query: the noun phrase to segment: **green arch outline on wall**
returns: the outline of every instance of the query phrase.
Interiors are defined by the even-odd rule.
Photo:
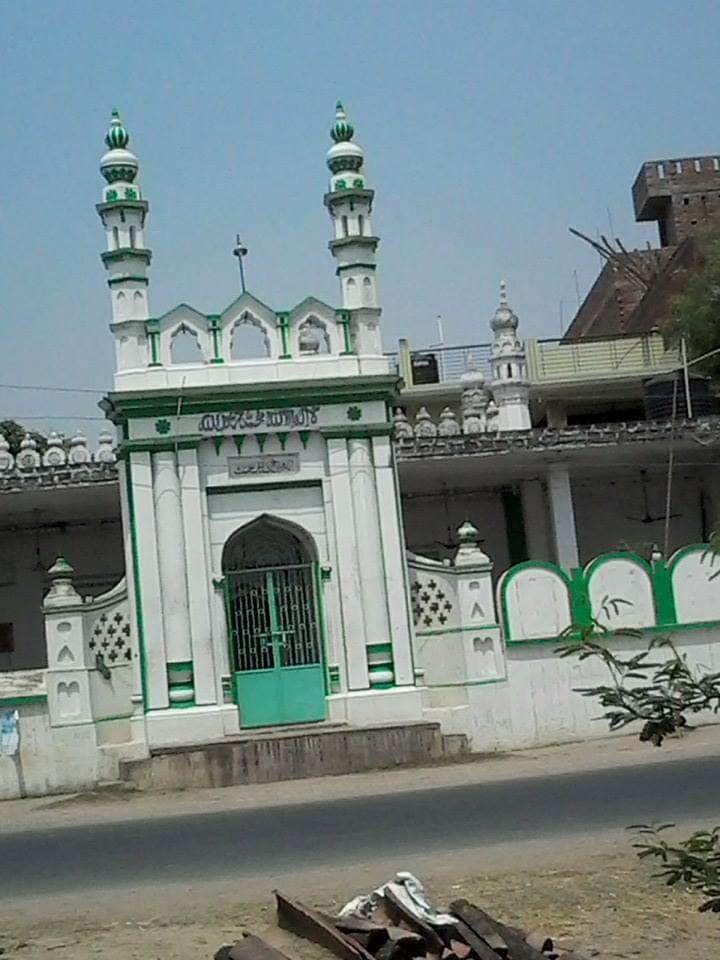
[[[508,586],[517,575],[528,569],[544,569],[558,574],[565,584],[567,590],[571,619],[571,625],[574,618],[574,600],[573,596],[574,580],[563,568],[549,561],[540,561],[526,560],[510,568],[501,576],[497,589],[499,593],[503,635],[506,643],[531,643],[542,642],[551,638],[537,638],[518,640],[514,640],[510,633],[507,603],[507,592]]]
[[[667,607],[665,597],[660,595],[666,590],[662,576],[656,576],[656,566],[638,554],[632,551],[616,550],[599,556],[590,561],[584,569],[583,574],[591,616],[593,616],[589,589],[592,576],[601,566],[610,561],[620,559],[629,560],[642,569],[648,576],[653,607],[655,622],[652,626],[663,624],[672,610],[672,619],[668,622],[674,622],[674,601],[671,607]]]

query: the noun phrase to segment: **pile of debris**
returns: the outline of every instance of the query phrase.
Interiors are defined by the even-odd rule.
[[[585,960],[577,954],[556,949],[552,939],[541,932],[529,933],[496,920],[483,910],[463,899],[451,902],[448,913],[437,913],[430,904],[423,885],[410,873],[399,873],[395,880],[367,895],[358,897],[346,904],[337,917],[332,917],[276,892],[278,923],[280,927],[327,949],[341,960],[494,960]],[[253,935],[247,935],[232,946],[224,946],[215,955],[215,960],[289,960],[281,952]]]

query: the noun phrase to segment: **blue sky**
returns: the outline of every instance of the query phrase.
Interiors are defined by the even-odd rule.
[[[502,277],[527,336],[558,336],[562,309],[567,323],[576,307],[575,272],[583,295],[598,270],[598,258],[568,233],[568,227],[608,232],[608,209],[617,235],[632,247],[655,237],[655,228],[633,224],[629,188],[642,160],[720,151],[720,105],[717,82],[720,6],[715,2],[619,0],[560,2],[315,2],[156,0],[134,7],[67,0],[41,3],[0,0],[0,161],[4,188],[0,202],[1,382],[107,389],[112,381],[113,353],[107,290],[99,256],[104,236],[94,207],[102,190],[98,166],[111,107],[117,105],[130,132],[150,210],[148,240],[154,254],[150,294],[154,314],[184,300],[210,312],[222,309],[237,293],[236,264],[230,253],[236,230],[248,242],[248,286],[278,310],[311,293],[335,303],[337,285],[327,245],[331,227],[321,200],[328,180],[324,159],[335,99],[343,98],[367,156],[366,175],[377,191],[375,211],[386,349],[404,334],[419,348],[434,339],[436,315],[442,315],[448,343],[484,342]],[[94,396],[0,390],[0,417],[63,416],[66,430],[97,414]],[[101,424],[83,424],[93,437]]]

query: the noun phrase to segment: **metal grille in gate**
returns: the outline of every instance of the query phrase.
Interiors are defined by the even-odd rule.
[[[228,618],[236,670],[242,672],[319,664],[322,660],[313,564],[228,571],[225,577]]]

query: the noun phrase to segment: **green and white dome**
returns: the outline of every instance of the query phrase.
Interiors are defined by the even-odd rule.
[[[327,152],[327,164],[332,173],[347,171],[357,172],[361,169],[364,161],[364,154],[362,148],[352,141],[354,134],[354,129],[347,117],[342,102],[338,101],[336,107],[336,115],[335,122],[330,131],[334,143]]]
[[[129,140],[129,135],[120,118],[117,110],[113,110],[110,126],[105,137],[105,142],[109,149],[100,161],[100,170],[107,183],[124,182],[131,183],[135,180],[138,170],[138,159],[127,147]]]

